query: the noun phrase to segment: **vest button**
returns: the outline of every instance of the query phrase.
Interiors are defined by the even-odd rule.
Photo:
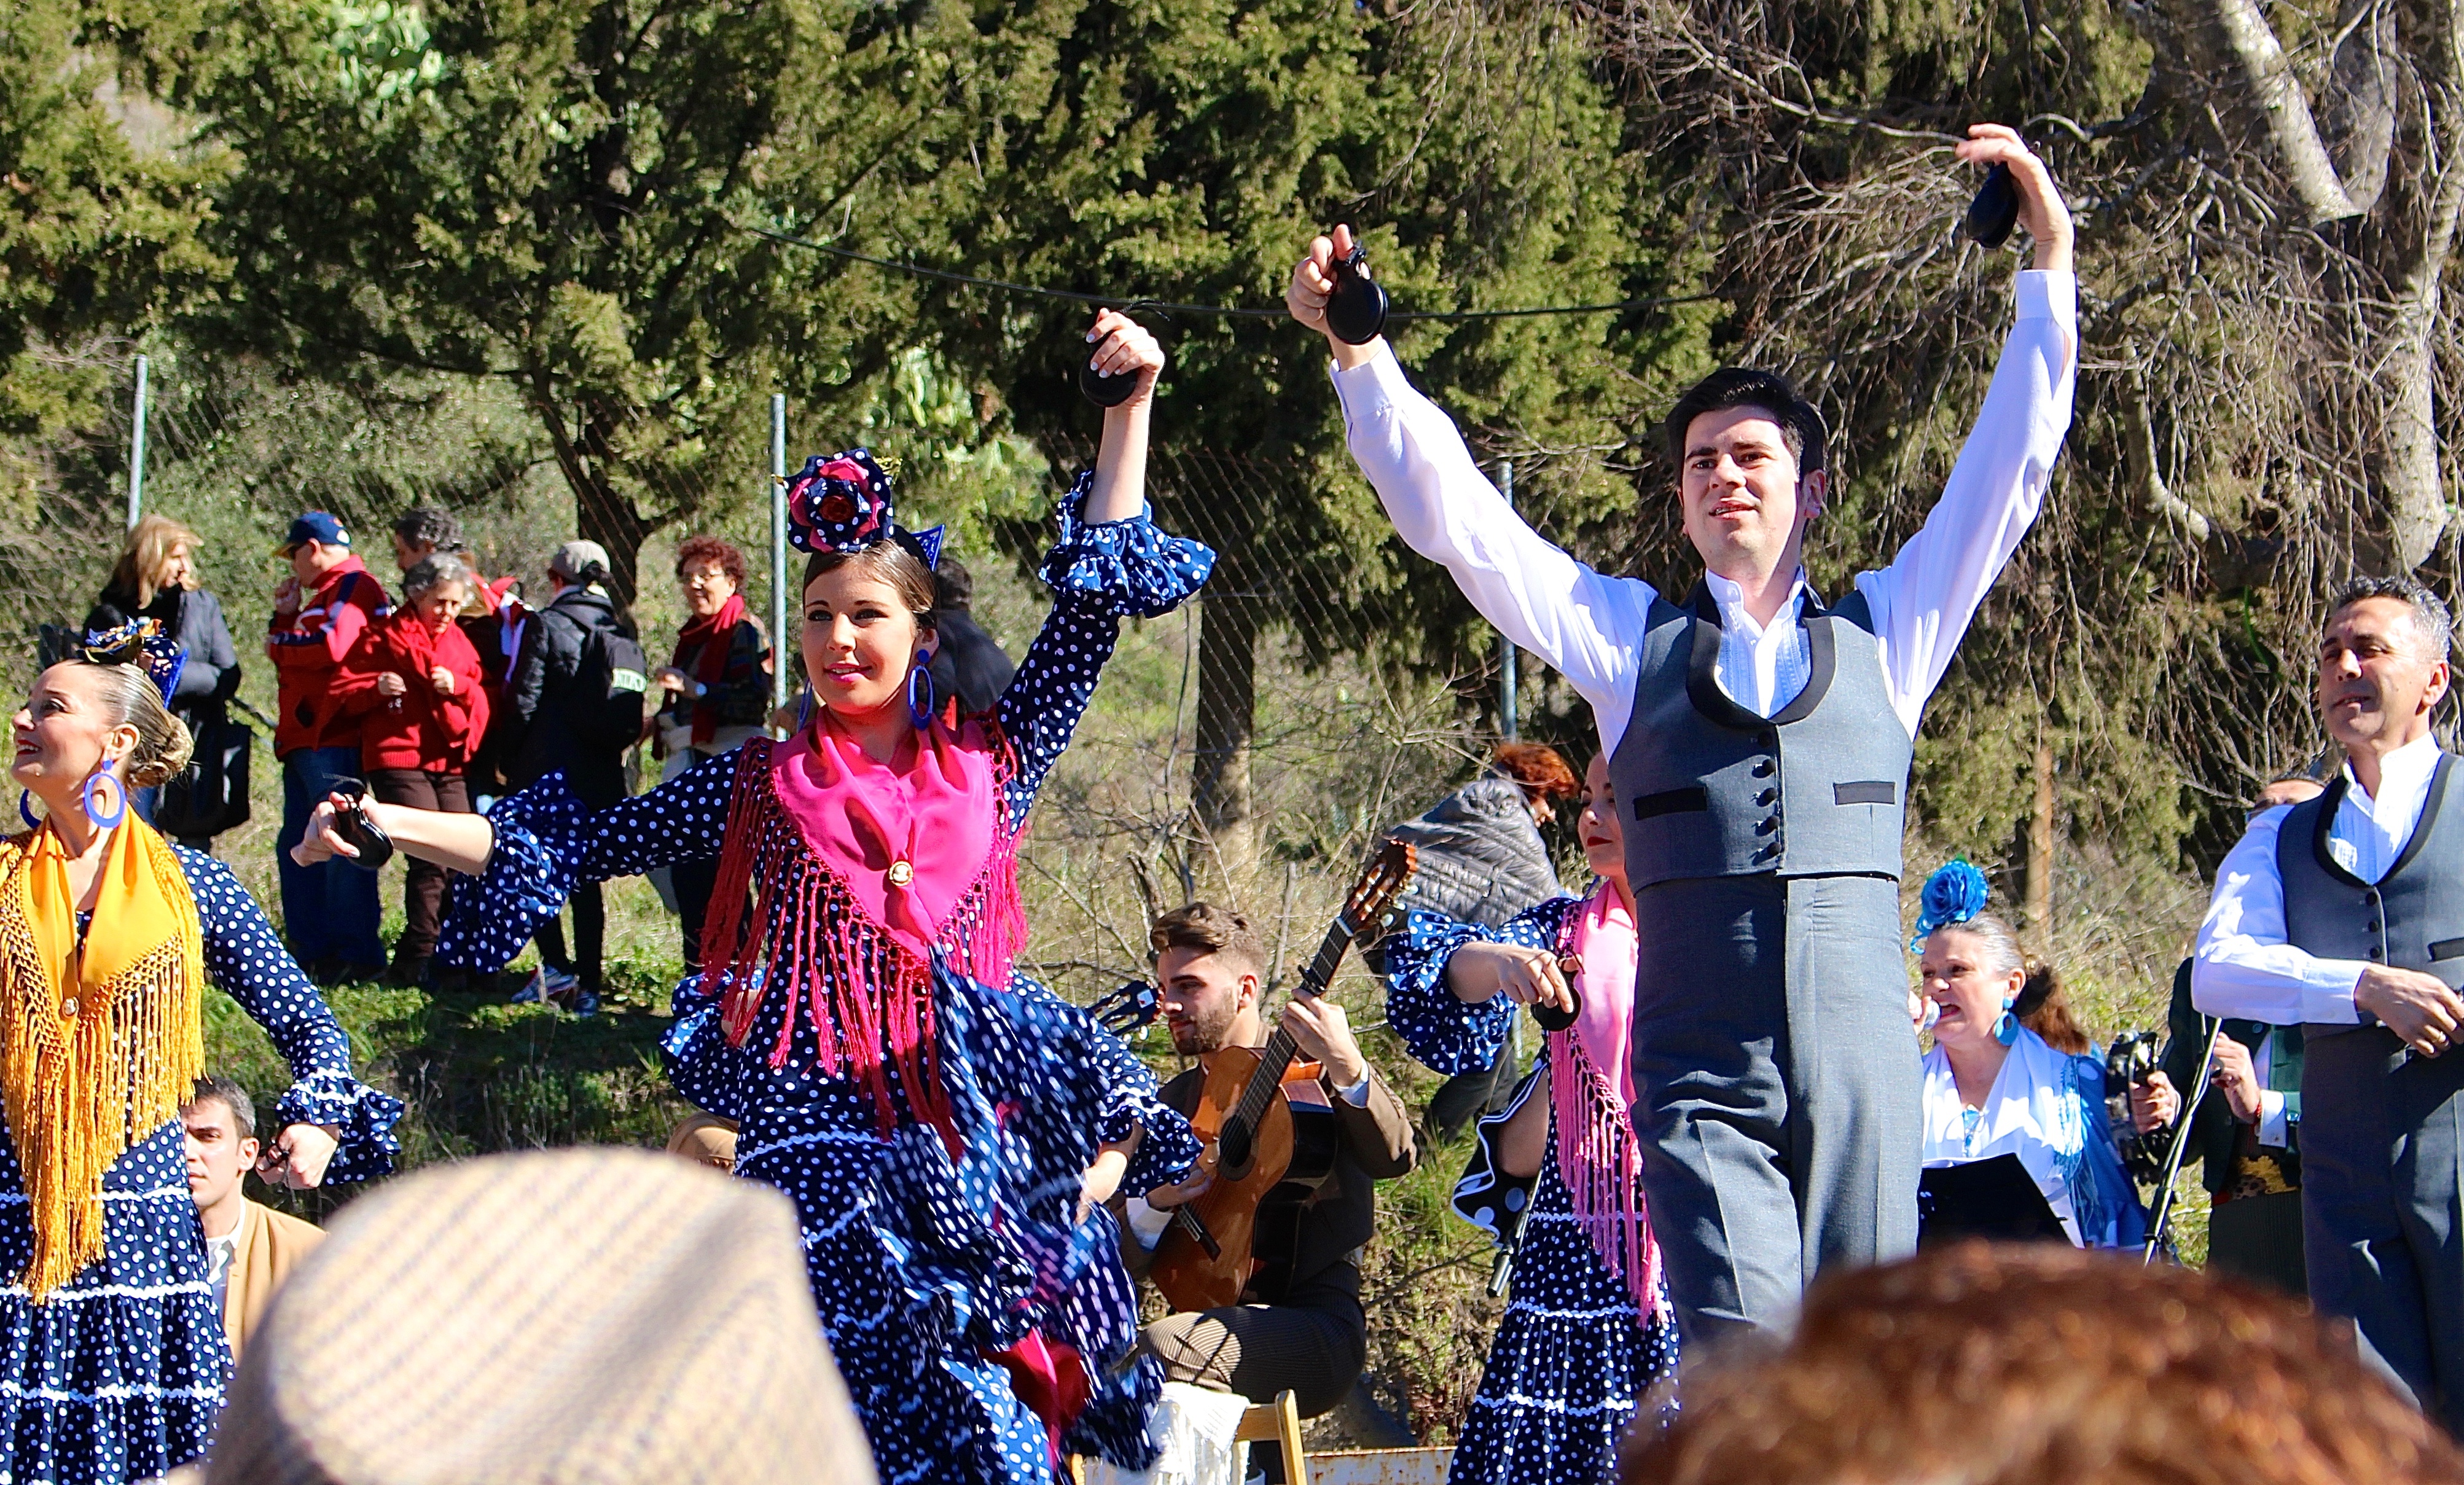
[[[2377,945],[2371,945],[2365,952],[2365,957],[2374,962],[2380,960],[2382,956],[2382,951]]]
[[[1768,807],[1773,805],[1777,799],[1777,791],[1775,787],[1765,787],[1754,796],[1754,802],[1757,806]]]
[[[1756,759],[1750,771],[1754,778],[1771,778],[1775,771],[1775,762],[1768,756]]]
[[[1762,835],[1768,835],[1776,831],[1779,822],[1776,816],[1766,816],[1755,824],[1755,833]]]
[[[1757,737],[1757,745],[1765,749],[1775,748],[1778,741],[1776,733],[1772,731],[1765,731]]]

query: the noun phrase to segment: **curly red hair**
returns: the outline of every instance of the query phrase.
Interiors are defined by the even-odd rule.
[[[1795,1331],[1783,1349],[1718,1359],[1686,1378],[1683,1409],[1662,1433],[1639,1429],[1621,1485],[1886,1485],[1919,1480],[1978,1485],[2171,1485],[2223,1480],[2244,1485],[2403,1484],[2464,1478],[2464,1452],[2360,1361],[2351,1339],[2285,1298],[2233,1279],[2068,1248],[1965,1243],[1883,1266],[1828,1274],[1810,1289]]]
[[[697,534],[685,540],[678,548],[674,565],[675,576],[681,581],[687,565],[705,563],[716,564],[740,592],[747,581],[747,559],[738,547],[721,538],[705,534]]]
[[[1570,798],[1583,793],[1582,782],[1555,748],[1536,742],[1507,742],[1499,743],[1491,755],[1492,768],[1518,783],[1526,791],[1550,799]]]

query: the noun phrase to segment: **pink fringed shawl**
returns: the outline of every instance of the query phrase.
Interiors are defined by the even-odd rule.
[[[699,967],[709,984],[726,986],[721,1024],[731,1045],[743,1046],[772,988],[789,997],[769,1062],[786,1064],[802,1007],[815,1031],[821,1071],[853,1079],[869,1091],[885,1132],[896,1122],[890,1082],[892,1066],[911,1112],[956,1139],[945,1096],[930,1064],[934,1038],[929,956],[940,948],[962,973],[1002,989],[1024,930],[1016,879],[1017,834],[1008,825],[1004,787],[1012,771],[1008,744],[989,716],[920,732],[895,765],[873,761],[824,710],[811,726],[782,745],[757,739],[743,745]]]
[[[1640,1187],[1642,1159],[1631,1117],[1634,1091],[1627,1049],[1637,970],[1638,933],[1634,919],[1613,885],[1604,881],[1564,922],[1558,952],[1580,957],[1581,1011],[1573,1027],[1550,1034],[1551,1089],[1560,1175],[1571,1196],[1573,1214],[1607,1268],[1624,1284],[1641,1315],[1652,1316],[1659,1307],[1661,1263]]]

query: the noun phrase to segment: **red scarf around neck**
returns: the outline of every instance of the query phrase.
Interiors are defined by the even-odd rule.
[[[698,643],[693,677],[705,689],[700,696],[692,699],[692,742],[698,746],[713,742],[718,723],[718,706],[715,694],[726,677],[734,631],[745,616],[746,608],[741,592],[731,594],[715,614],[691,616],[679,633],[677,649],[680,655]]]

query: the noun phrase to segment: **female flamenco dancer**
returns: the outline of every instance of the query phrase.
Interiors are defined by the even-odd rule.
[[[1547,1036],[1542,1060],[1504,1112],[1482,1120],[1479,1146],[1454,1199],[1459,1212],[1498,1233],[1506,1212],[1528,1208],[1513,1260],[1511,1296],[1452,1458],[1451,1485],[1598,1485],[1615,1477],[1620,1436],[1675,1371],[1679,1342],[1639,1185],[1641,1159],[1629,1116],[1632,1089],[1626,1047],[1637,959],[1636,930],[1619,823],[1603,754],[1591,761],[1580,828],[1585,856],[1599,881],[1584,898],[1556,897],[1489,929],[1416,910],[1401,937],[1387,943],[1389,1021],[1416,1056],[1441,1074],[1493,1065],[1523,1004],[1565,1008],[1580,1000],[1575,1024]]]
[[[231,1363],[187,1179],[181,1110],[204,1071],[200,997],[209,983],[228,993],[272,1035],[298,1079],[277,1105],[282,1130],[257,1166],[269,1183],[298,1188],[388,1173],[401,1103],[352,1079],[347,1038],[230,870],[210,856],[169,843],[127,807],[129,791],[160,785],[187,764],[191,740],[164,705],[180,669],[175,646],[145,650],[149,619],[89,639],[88,655],[48,667],[12,720],[19,813],[32,829],[0,841],[0,1076],[9,1138],[0,1164],[0,1480],[84,1483],[149,1479],[204,1453]]]
[[[1014,870],[1025,812],[1086,707],[1124,616],[1169,612],[1205,581],[1213,553],[1157,531],[1141,500],[1154,383],[1164,358],[1151,335],[1109,311],[1089,336],[1098,370],[1139,378],[1135,394],[1106,413],[1100,460],[1071,494],[1044,573],[1057,603],[995,710],[948,726],[929,687],[936,531],[913,535],[892,524],[891,479],[864,450],[810,461],[789,490],[792,540],[806,552],[800,648],[821,703],[790,742],[757,739],[654,789],[591,815],[553,775],[478,818],[366,805],[365,819],[399,846],[481,878],[460,883],[441,952],[450,964],[500,967],[574,883],[715,856],[721,861],[697,974],[679,987],[665,1060],[680,1094],[740,1125],[735,1173],[777,1186],[798,1204],[821,1320],[867,1428],[884,1485],[914,1480],[1048,1483],[1064,1451],[1144,1469],[1154,1456],[1144,1427],[1161,1380],[1151,1356],[1128,1363],[1137,1317],[1105,1197],[1175,1181],[1196,1158],[1197,1142],[1128,1049],[1010,966],[1023,931]],[[302,857],[356,853],[348,800],[320,807]]]

